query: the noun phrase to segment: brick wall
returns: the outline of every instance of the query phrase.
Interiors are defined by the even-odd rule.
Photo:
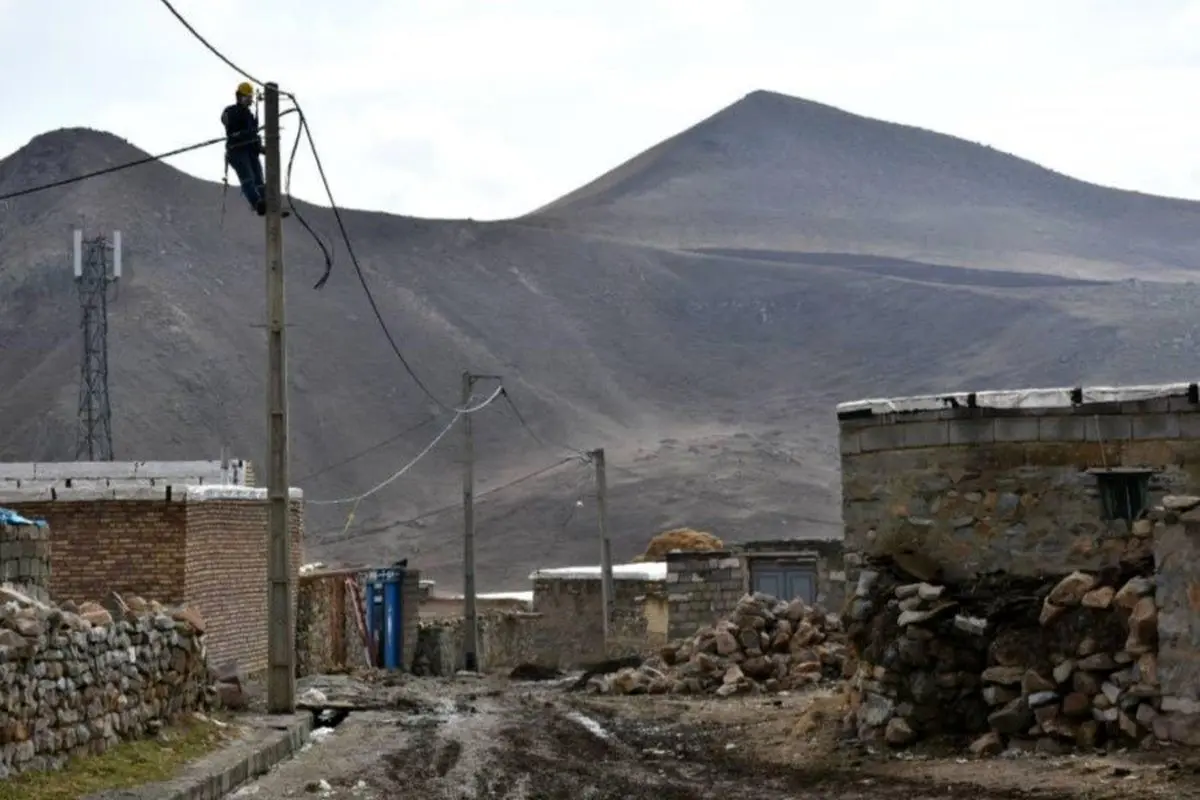
[[[52,556],[50,591],[56,601],[105,601],[114,591],[124,596],[135,595],[169,604],[184,602],[184,567],[186,555],[185,505],[181,502],[138,500],[98,500],[94,501],[72,501],[4,502],[26,517],[44,519],[48,523]]]
[[[182,582],[187,603],[199,610],[207,625],[208,656],[210,663],[218,666],[233,659],[243,671],[254,673],[267,667],[267,535],[268,507],[266,500],[204,499],[184,503],[186,567]],[[302,502],[293,499],[290,504],[291,557],[293,574],[297,574],[303,559],[304,516]],[[296,592],[293,588],[292,603],[295,610]]]
[[[1098,473],[1119,480],[1116,470],[1147,469],[1149,504],[1154,505],[1164,494],[1196,494],[1200,489],[1200,397],[1194,384],[1162,389],[1161,396],[1147,396],[1145,390],[1125,393],[1141,399],[1122,399],[1122,390],[1031,390],[1025,397],[1039,407],[1009,408],[985,405],[981,395],[957,397],[960,408],[922,409],[915,400],[890,402],[890,407],[908,409],[891,413],[875,412],[867,402],[839,408],[847,578],[856,579],[860,553],[914,552],[945,572],[948,580],[965,580],[979,572],[1003,571],[1021,575],[1064,574],[1076,569],[1094,571],[1116,564],[1131,544],[1131,523],[1104,513]]]

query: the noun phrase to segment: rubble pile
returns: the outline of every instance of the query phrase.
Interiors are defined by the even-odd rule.
[[[998,575],[984,576],[967,588],[916,580],[889,559],[879,559],[864,568],[845,616],[848,636],[859,661],[851,682],[851,711],[847,721],[862,739],[903,747],[926,735],[973,734],[972,751],[979,755],[995,754],[1009,746],[1051,752],[1072,746],[1090,748],[1109,741],[1139,741],[1152,734],[1158,713],[1157,618],[1151,562],[1125,566],[1099,574],[1076,572],[1064,577],[1041,579]]]
[[[639,667],[622,669],[611,675],[594,677],[588,685],[591,690],[607,694],[667,693],[732,695],[743,693],[772,692],[805,687],[826,679],[840,680],[847,674],[846,659],[848,650],[843,639],[840,619],[800,600],[784,601],[758,592],[741,598],[730,617],[698,631],[690,640],[664,647],[658,656],[649,659]]]
[[[204,623],[192,609],[168,609],[157,603],[133,598],[127,603],[118,599],[112,611],[96,603],[52,605],[35,599],[9,586],[0,587],[0,709],[0,780],[25,771],[60,769],[71,756],[101,753],[119,741],[153,733],[180,713],[206,708],[209,700],[208,674],[203,640]]]

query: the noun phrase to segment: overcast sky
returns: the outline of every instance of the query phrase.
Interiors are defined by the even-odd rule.
[[[1090,181],[1162,194],[1200,198],[1200,0],[595,0],[175,0],[175,5],[212,42],[260,79],[277,81],[300,96],[340,204],[420,216],[494,218],[521,214],[549,201],[757,88],[774,90],[987,143]],[[0,68],[8,81],[0,116],[0,152],[8,154],[39,133],[68,125],[108,129],[157,153],[220,134],[219,114],[240,78],[197,43],[157,0],[0,0]],[[173,160],[175,166],[212,181],[221,179],[221,152],[214,148]],[[319,200],[315,174],[307,159],[296,167],[295,194]]]

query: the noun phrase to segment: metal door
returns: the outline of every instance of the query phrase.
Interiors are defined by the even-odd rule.
[[[751,563],[751,587],[753,592],[761,592],[785,600],[800,599],[809,604],[814,603],[816,598],[816,570],[810,565],[765,564],[757,565]]]

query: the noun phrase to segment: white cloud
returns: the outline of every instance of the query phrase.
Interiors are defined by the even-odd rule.
[[[991,144],[1093,181],[1200,198],[1200,170],[1190,138],[1200,116],[1190,96],[1200,77],[1200,0],[1015,0],[990,4],[943,0],[791,0],[574,0],[507,0],[502,5],[473,0],[342,0],[334,4],[305,0],[174,0],[177,8],[212,42],[261,79],[274,79],[298,93],[310,118],[338,199],[346,205],[428,216],[502,217],[535,208],[756,88],[769,88]],[[155,0],[44,0],[39,5],[0,0],[0,68],[21,80],[0,123],[0,151],[10,151],[46,129],[79,124],[110,129],[148,150],[161,151],[220,134],[217,118],[239,78],[203,48]],[[219,178],[219,150],[178,158],[175,165],[209,179]],[[295,191],[305,198],[320,199],[315,173],[307,161],[297,168]]]

